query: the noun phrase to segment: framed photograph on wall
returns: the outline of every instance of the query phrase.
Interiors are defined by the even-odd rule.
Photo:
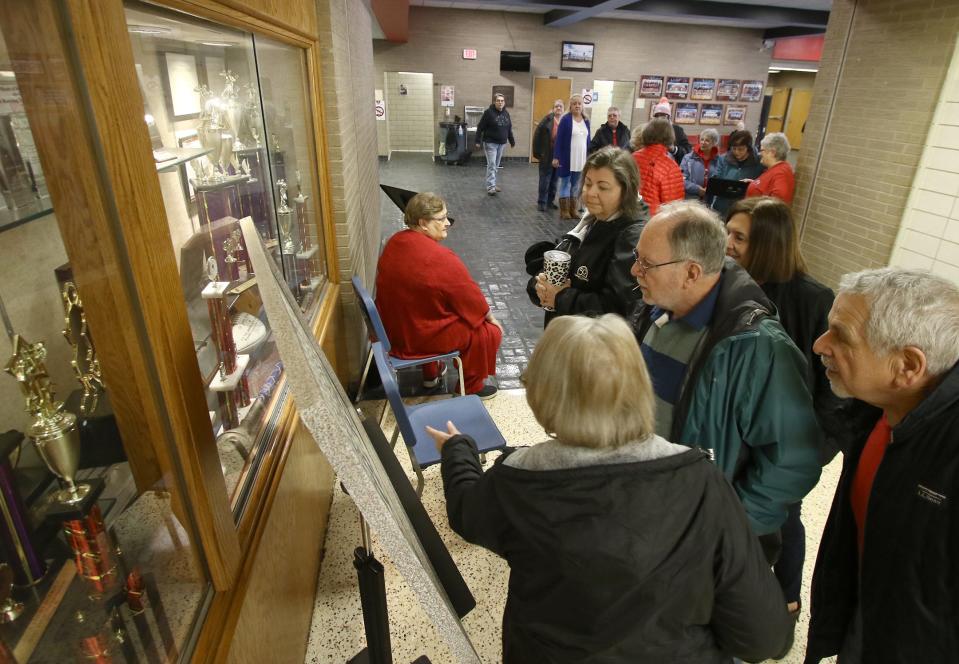
[[[699,121],[700,125],[718,125],[722,122],[724,105],[722,104],[702,104],[700,112]]]
[[[687,99],[689,95],[690,77],[669,77],[666,79],[665,92],[665,96],[670,99]]]
[[[664,77],[661,75],[642,75],[640,80],[639,97],[644,98],[660,98],[663,94]]]
[[[594,48],[594,44],[578,42],[562,41],[561,70],[590,72],[593,70]]]
[[[685,124],[689,125],[696,124],[698,117],[699,103],[679,103],[675,104],[674,118],[673,121],[677,124]]]
[[[198,118],[201,111],[201,102],[197,89],[200,83],[198,62],[196,56],[192,54],[172,52],[165,52],[162,61],[165,65],[166,75],[162,77],[164,82],[168,108],[174,121]]]
[[[723,124],[729,126],[734,126],[741,122],[745,122],[747,107],[746,105],[738,104],[730,104],[726,106]]]
[[[756,80],[748,80],[742,82],[741,101],[748,102],[757,102],[761,100],[763,96],[765,85],[764,81]]]
[[[693,78],[691,90],[689,99],[709,101],[713,99],[716,86],[716,79]]]
[[[741,83],[739,80],[729,79],[720,79],[716,95],[716,99],[719,101],[736,101],[739,97],[740,93]]]
[[[512,108],[514,103],[514,86],[492,86],[491,104],[497,94],[502,94],[505,99],[505,104],[506,108]]]

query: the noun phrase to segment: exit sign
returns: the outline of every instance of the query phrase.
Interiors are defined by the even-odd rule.
[[[475,60],[477,57],[477,51],[474,49],[463,49],[463,59],[471,60]]]

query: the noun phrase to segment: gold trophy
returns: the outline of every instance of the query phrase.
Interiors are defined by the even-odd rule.
[[[43,343],[30,344],[16,333],[13,337],[13,354],[4,370],[18,380],[26,402],[26,409],[35,419],[27,431],[41,457],[48,467],[66,486],[56,493],[55,500],[65,506],[74,507],[83,503],[91,488],[89,484],[78,484],[74,478],[79,465],[80,447],[80,438],[75,414],[63,410],[63,404],[55,400],[45,363],[47,353]]]

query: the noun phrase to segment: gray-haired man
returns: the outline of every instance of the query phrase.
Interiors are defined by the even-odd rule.
[[[786,519],[788,506],[802,499],[820,478],[818,447],[821,434],[806,381],[806,361],[774,316],[775,308],[744,269],[725,257],[725,230],[716,213],[695,201],[679,201],[662,206],[641,234],[632,271],[642,292],[643,302],[633,316],[633,324],[650,372],[657,401],[657,433],[670,441],[706,449],[737,491],[753,529],[762,542],[770,563],[779,556],[779,529]]]
[[[834,393],[853,397],[876,407],[865,413],[859,441],[845,454],[843,470],[821,542],[811,592],[812,604],[806,663],[839,653],[839,664],[893,664],[955,661],[959,650],[959,494],[959,327],[959,287],[943,278],[919,271],[886,268],[844,275],[829,317],[829,328],[812,347],[822,357]]]
[[[612,145],[631,152],[630,139],[630,131],[628,127],[620,121],[620,109],[614,106],[610,106],[607,111],[607,122],[602,124],[596,132],[589,145],[588,152],[590,154],[606,146]]]

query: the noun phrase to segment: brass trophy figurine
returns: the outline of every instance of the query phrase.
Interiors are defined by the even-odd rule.
[[[23,339],[18,333],[13,336],[13,354],[4,370],[18,380],[26,402],[26,410],[35,418],[27,433],[32,439],[41,457],[48,467],[67,487],[56,493],[55,499],[64,506],[76,506],[83,502],[91,487],[87,484],[77,484],[75,478],[80,456],[80,438],[75,414],[63,410],[63,404],[55,399],[45,365],[47,352],[42,342],[31,344]]]
[[[96,412],[100,397],[104,390],[101,371],[94,344],[88,328],[84,310],[75,284],[69,280],[63,285],[61,294],[65,312],[65,327],[62,334],[73,349],[73,357],[71,364],[75,374],[83,389],[83,393],[80,404],[80,415],[87,417]]]

